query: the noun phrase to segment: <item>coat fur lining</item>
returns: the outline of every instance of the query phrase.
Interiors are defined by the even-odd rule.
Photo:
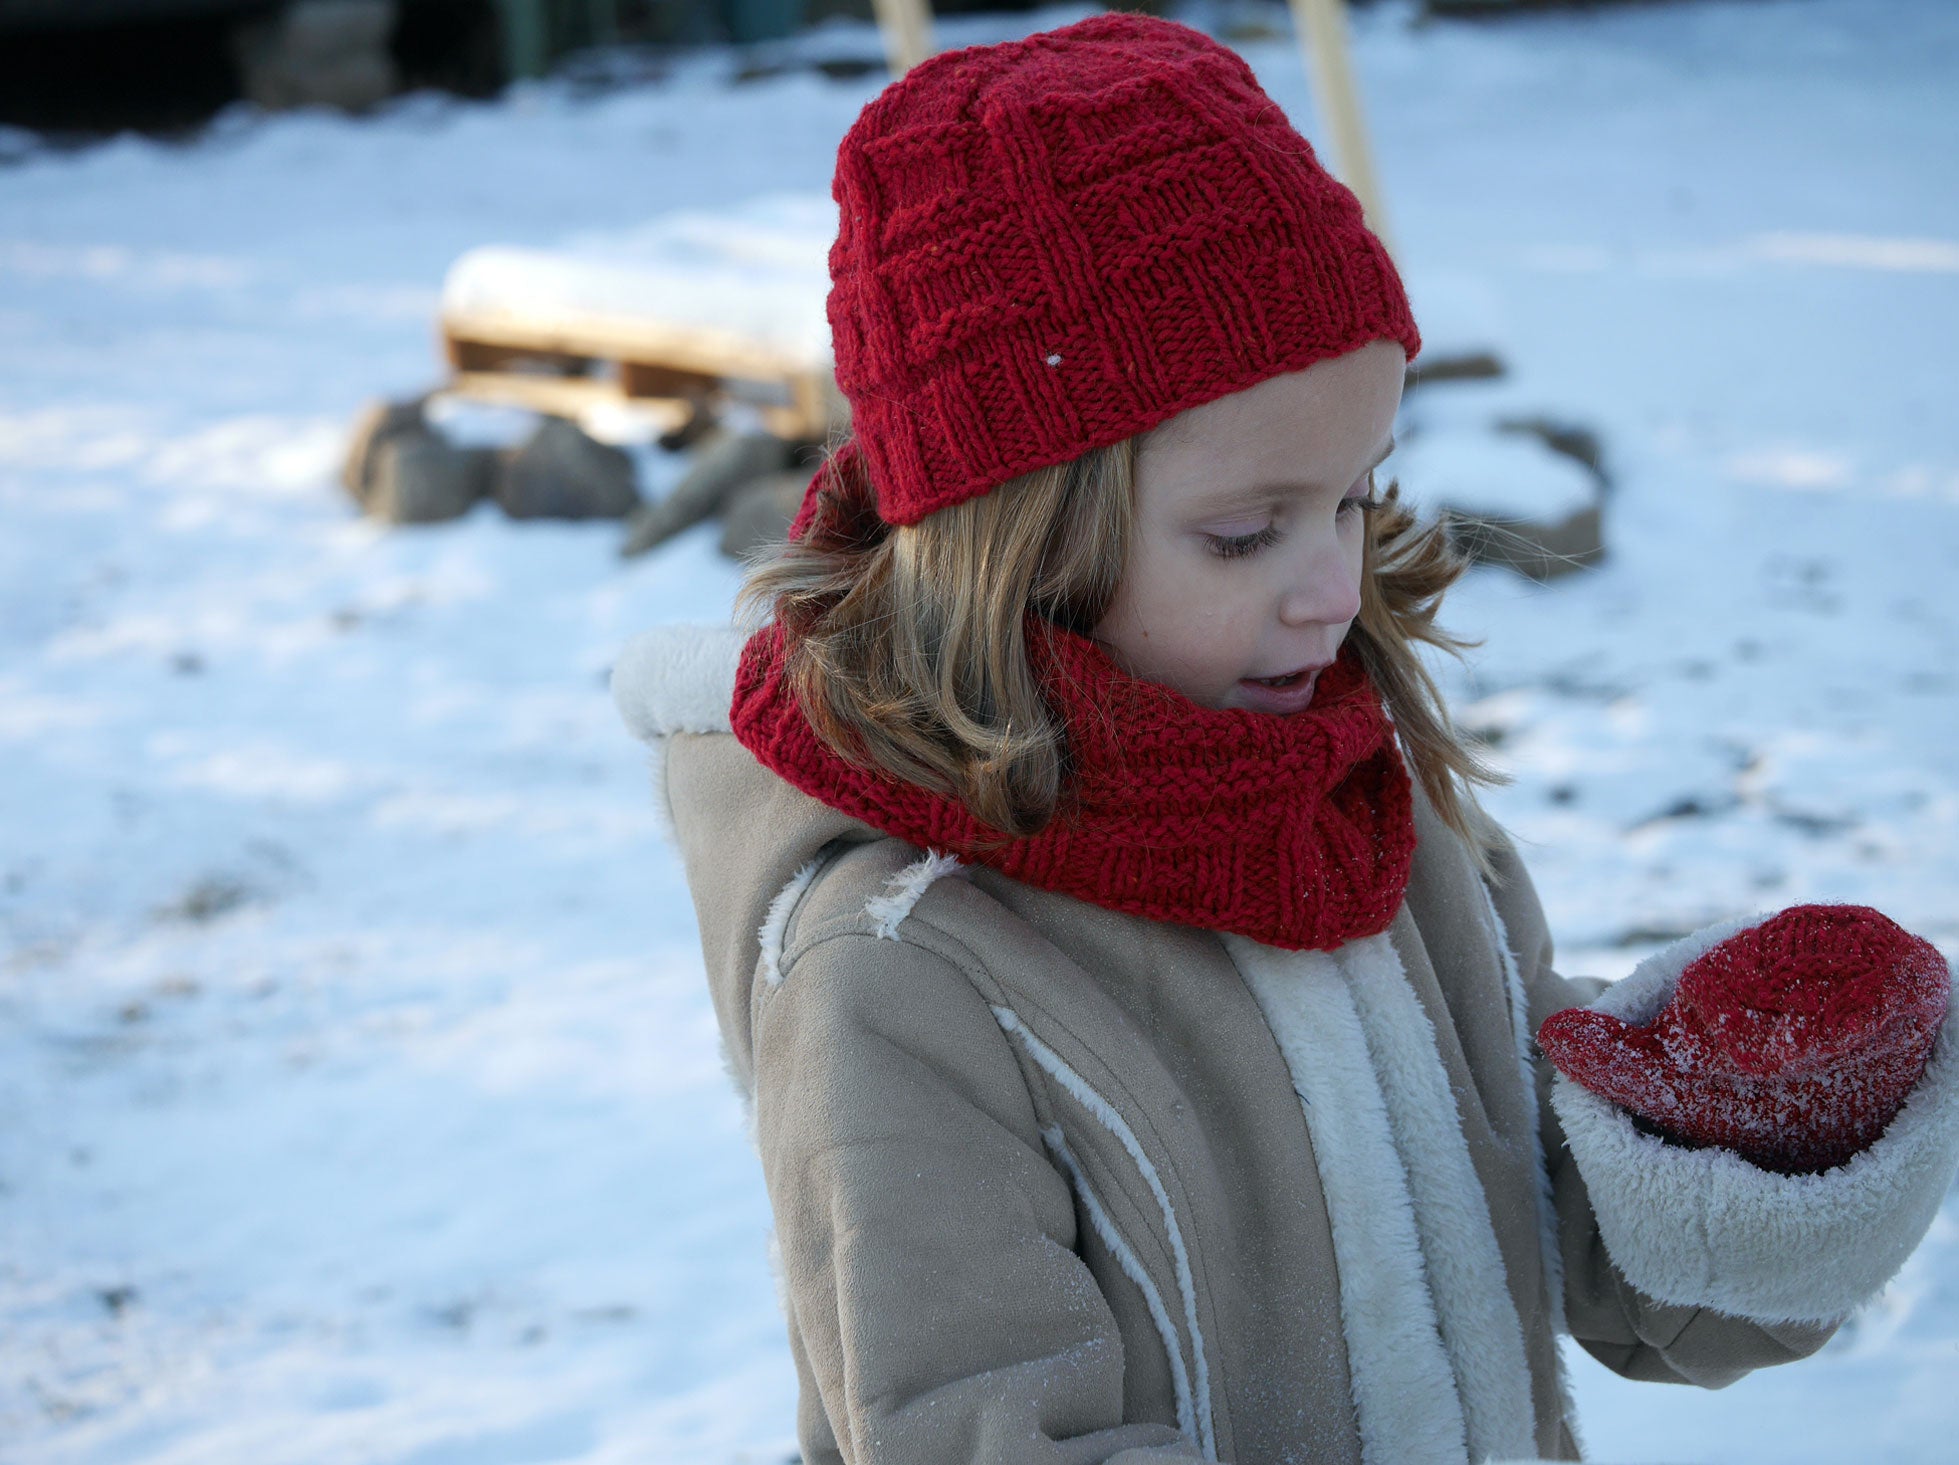
[[[745,635],[732,626],[671,625],[652,628],[635,636],[621,651],[611,671],[610,685],[615,704],[633,735],[648,745],[652,802],[664,837],[674,845],[679,842],[666,786],[668,739],[675,733],[729,732],[734,682]]]
[[[772,900],[763,922],[758,929],[762,975],[769,988],[779,986],[783,979],[781,964],[782,949],[788,921],[795,907],[820,867],[821,859],[811,858],[793,875]]]
[[[1504,972],[1513,1022],[1513,1035],[1530,1128],[1545,1300],[1555,1335],[1570,1334],[1565,1310],[1562,1241],[1539,1115],[1536,1063],[1540,1062],[1531,1025],[1528,998],[1506,926],[1486,885],[1481,888],[1485,908]],[[1553,1348],[1552,1355],[1562,1419],[1574,1442],[1583,1450],[1576,1406],[1563,1348]]]
[[[869,899],[864,908],[865,914],[877,921],[876,936],[880,939],[898,940],[898,929],[928,888],[938,879],[954,874],[963,868],[960,861],[952,854],[929,851],[921,858],[909,864],[888,879],[884,893]]]
[[[1875,1143],[1841,1166],[1818,1174],[1784,1175],[1757,1168],[1725,1148],[1683,1148],[1637,1130],[1626,1112],[1560,1074],[1552,1100],[1588,1190],[1609,1255],[1631,1283],[1668,1304],[1699,1306],[1766,1323],[1837,1321],[1873,1296],[1900,1268],[1931,1223],[1959,1167],[1959,1001],[1948,1014],[1927,1069],[1896,1119]],[[1702,931],[1654,954],[1592,1004],[1630,1022],[1647,1022],[1666,1003],[1685,965],[1752,919]]]
[[[1339,1296],[1364,1465],[1404,1465],[1407,1461],[1464,1462],[1469,1458],[1465,1416],[1428,1283],[1411,1195],[1358,1011],[1335,958],[1321,952],[1287,952],[1227,933],[1224,942],[1265,1015],[1300,1096],[1327,1204],[1339,1277]]]
[[[1471,1459],[1532,1454],[1535,1434],[1531,1383],[1522,1330],[1485,1194],[1464,1140],[1456,1102],[1439,1057],[1433,1025],[1416,998],[1389,938],[1384,934],[1353,942],[1334,958],[1346,969],[1348,994],[1355,1003],[1413,1201],[1415,1219],[1441,1331],[1461,1398]]]
[[[1529,1006],[1518,963],[1511,947],[1507,929],[1486,887],[1482,888],[1485,912],[1504,973],[1511,1010],[1514,1043],[1527,1113],[1535,1118],[1539,1111],[1535,1038],[1531,1027]],[[1563,1275],[1561,1242],[1541,1127],[1534,1121],[1531,1128],[1532,1159],[1537,1182],[1537,1209],[1547,1302],[1551,1312],[1554,1331],[1562,1335],[1569,1333],[1563,1305]],[[1561,1373],[1561,1386],[1568,1390]]]
[[[662,625],[637,634],[623,647],[612,669],[610,684],[615,703],[632,734],[643,741],[654,742],[677,733],[730,732],[733,689],[746,632],[724,625]]]

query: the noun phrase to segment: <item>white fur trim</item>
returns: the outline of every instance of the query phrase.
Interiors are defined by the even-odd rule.
[[[928,888],[937,880],[961,870],[960,861],[952,855],[929,851],[922,858],[908,865],[887,880],[885,892],[869,899],[864,907],[865,913],[877,921],[876,937],[898,941],[898,928]]]
[[[1170,1198],[1159,1174],[1131,1128],[1116,1109],[1069,1064],[1030,1031],[1011,1008],[996,1005],[991,1009],[1003,1030],[1020,1040],[1036,1063],[1051,1075],[1085,1110],[1115,1136],[1129,1154],[1159,1206],[1172,1253],[1186,1324],[1189,1330],[1195,1378],[1194,1390],[1197,1430],[1195,1441],[1207,1460],[1216,1460],[1206,1352],[1196,1309],[1195,1287],[1187,1249]]]
[[[1093,1228],[1111,1252],[1123,1272],[1136,1284],[1165,1347],[1172,1379],[1179,1431],[1189,1440],[1197,1439],[1191,1384],[1182,1349],[1181,1338],[1157,1288],[1126,1238],[1120,1234],[1066,1143],[1063,1131],[1056,1125],[1042,1129],[1042,1139],[1067,1172]]]
[[[1352,1387],[1365,1465],[1440,1465],[1469,1459],[1464,1411],[1426,1277],[1413,1200],[1355,1003],[1336,961],[1325,953],[1283,951],[1227,932],[1222,939],[1266,1017],[1302,1101],[1331,1225]]]
[[[1561,1335],[1569,1332],[1563,1305],[1563,1273],[1561,1240],[1541,1129],[1537,1095],[1535,1038],[1530,1023],[1529,1002],[1506,927],[1487,888],[1479,885],[1492,937],[1503,971],[1510,1004],[1515,1052],[1530,1131],[1532,1161],[1536,1182],[1536,1199],[1546,1299],[1552,1313],[1554,1330]],[[1559,1349],[1561,1391],[1570,1396]],[[1575,1412],[1568,1406],[1565,1411],[1568,1422]]]
[[[613,665],[610,682],[615,704],[634,736],[651,743],[676,733],[729,732],[735,676],[746,633],[730,625],[666,625],[643,631],[626,644]]]
[[[780,965],[783,939],[789,917],[817,871],[820,861],[814,857],[799,869],[772,899],[764,920],[758,929],[763,979],[769,987],[779,986],[783,979]]]
[[[1900,1268],[1929,1227],[1959,1167],[1959,1003],[1953,1004],[1929,1064],[1898,1116],[1876,1142],[1843,1165],[1818,1174],[1786,1176],[1753,1166],[1730,1150],[1672,1146],[1635,1128],[1628,1113],[1561,1075],[1554,1084],[1553,1103],[1588,1189],[1608,1254],[1633,1285],[1664,1302],[1704,1307],[1763,1322],[1827,1322],[1841,1318],[1874,1295]],[[1632,1022],[1646,1022],[1663,1006],[1686,964],[1753,919],[1695,934],[1650,957],[1591,1005]]]
[[[1568,1335],[1569,1326],[1565,1311],[1562,1240],[1542,1134],[1535,1066],[1538,1060],[1527,995],[1505,925],[1487,886],[1480,886],[1493,940],[1504,972],[1512,1018],[1513,1034],[1530,1135],[1532,1164],[1534,1169],[1543,1283],[1554,1335]],[[1562,1420],[1582,1456],[1584,1447],[1564,1349],[1553,1346],[1552,1357]]]
[[[1358,1013],[1413,1200],[1416,1223],[1440,1328],[1460,1394],[1471,1460],[1527,1454],[1536,1448],[1531,1380],[1519,1319],[1485,1194],[1468,1149],[1454,1095],[1439,1056],[1433,1025],[1417,1000],[1389,937],[1382,934],[1351,942],[1334,955]]]

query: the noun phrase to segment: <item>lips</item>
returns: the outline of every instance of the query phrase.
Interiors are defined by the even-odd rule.
[[[1310,704],[1317,684],[1318,676],[1327,664],[1314,664],[1272,677],[1241,679],[1239,684],[1245,704],[1249,709],[1282,714],[1300,711]]]

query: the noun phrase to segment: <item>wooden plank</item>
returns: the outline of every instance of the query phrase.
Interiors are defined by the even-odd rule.
[[[441,390],[475,400],[523,407],[557,416],[576,417],[595,407],[626,401],[615,380],[600,378],[572,378],[495,371],[456,373]],[[641,399],[633,404],[648,410],[666,431],[680,425],[688,416],[688,404],[681,400]]]
[[[719,377],[729,376],[763,380],[786,377],[813,369],[815,361],[767,346],[734,332],[695,326],[597,316],[534,317],[505,314],[444,313],[441,325],[448,338],[580,356],[643,361]]]
[[[575,415],[595,401],[666,402],[680,404],[721,394],[757,407],[772,432],[797,441],[827,437],[841,404],[827,362],[816,364],[729,332],[648,321],[565,316],[527,318],[504,314],[451,314],[441,320],[444,351],[455,375],[451,389],[487,400],[514,402],[562,415]]]
[[[670,432],[684,425],[693,416],[694,404],[686,398],[627,397],[614,378],[566,377],[496,371],[457,373],[440,390],[473,400],[517,407],[573,419],[598,406],[626,404],[649,414],[661,432]],[[823,438],[826,425],[812,421],[802,407],[761,404],[756,407],[764,429],[792,443]]]

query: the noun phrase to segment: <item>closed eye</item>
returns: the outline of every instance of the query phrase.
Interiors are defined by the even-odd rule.
[[[1361,492],[1344,497],[1338,506],[1337,513],[1343,516],[1354,510],[1367,511],[1380,507],[1380,498],[1376,495],[1372,469],[1363,481],[1365,486]]]
[[[1233,558],[1249,555],[1276,542],[1280,536],[1276,526],[1268,526],[1254,533],[1238,536],[1206,536],[1210,552],[1222,558]]]

